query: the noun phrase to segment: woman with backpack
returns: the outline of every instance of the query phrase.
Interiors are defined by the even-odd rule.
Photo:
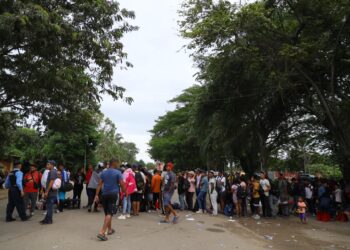
[[[124,171],[123,176],[124,181],[126,189],[126,192],[121,194],[121,196],[123,207],[122,215],[119,216],[118,219],[122,219],[125,220],[126,218],[130,218],[131,208],[131,195],[135,192],[136,184],[134,174],[131,168],[129,167]]]
[[[146,179],[145,175],[140,171],[141,169],[141,167],[136,166],[138,165],[133,165],[133,169],[135,178],[136,186],[134,190],[134,192],[131,197],[133,211],[133,215],[136,216],[138,216],[140,211],[140,206],[143,196],[145,187]]]

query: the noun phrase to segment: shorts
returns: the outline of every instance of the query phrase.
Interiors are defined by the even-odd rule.
[[[101,202],[103,206],[105,215],[109,215],[113,216],[113,213],[114,215],[117,199],[117,194],[109,194],[105,195],[102,195],[102,202]]]
[[[134,193],[132,194],[131,195],[131,201],[134,202],[141,202],[142,200],[142,193]]]
[[[166,206],[171,205],[171,201],[173,194],[173,192],[164,192],[163,195],[163,205]]]
[[[305,213],[299,213],[299,217],[301,220],[305,220],[306,218],[306,217]]]
[[[252,198],[252,202],[253,206],[258,207],[260,206],[260,198]]]

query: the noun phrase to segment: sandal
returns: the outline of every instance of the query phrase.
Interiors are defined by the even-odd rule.
[[[102,241],[106,241],[109,239],[103,234],[98,234],[97,237],[99,239]]]
[[[113,228],[111,231],[107,233],[107,235],[111,235],[115,233],[116,232]]]

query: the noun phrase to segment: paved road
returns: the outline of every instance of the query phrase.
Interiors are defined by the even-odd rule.
[[[109,238],[108,242],[100,242],[95,238],[103,219],[103,213],[89,213],[85,210],[67,210],[62,213],[54,215],[54,224],[43,226],[38,223],[43,217],[39,212],[28,222],[17,221],[12,223],[4,223],[5,206],[6,200],[0,200],[0,250],[20,250],[79,249],[90,250],[101,249],[150,250],[184,250],[191,249],[195,250],[228,249],[293,249],[297,248],[306,249],[350,249],[350,223],[320,223],[312,220],[308,225],[301,225],[296,218],[284,219],[275,219],[256,221],[250,218],[228,221],[228,218],[223,216],[213,217],[206,215],[198,215],[185,212],[180,213],[181,219],[178,225],[159,224],[160,215],[156,213],[143,213],[139,216],[123,221],[113,218],[113,226],[118,232]]]

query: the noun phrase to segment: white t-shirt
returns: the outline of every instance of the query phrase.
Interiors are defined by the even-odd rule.
[[[41,186],[45,188],[46,188],[46,184],[49,172],[51,171],[47,169],[46,169],[43,174],[41,180]]]
[[[226,179],[223,175],[222,177],[219,176],[215,179],[219,182],[220,180],[221,186],[221,191],[224,192],[225,190],[226,183]]]
[[[312,191],[312,187],[306,186],[305,189],[305,198],[308,199],[312,199],[313,192]]]
[[[334,192],[335,198],[335,202],[340,203],[342,203],[342,190],[338,188],[338,190],[337,188]]]
[[[217,194],[216,187],[216,180],[214,177],[210,179],[209,182],[209,194]],[[213,192],[212,189],[212,183],[213,185]]]
[[[263,190],[264,190],[264,194],[265,196],[269,196],[269,194],[270,184],[268,179],[261,179],[260,182],[260,184]]]

